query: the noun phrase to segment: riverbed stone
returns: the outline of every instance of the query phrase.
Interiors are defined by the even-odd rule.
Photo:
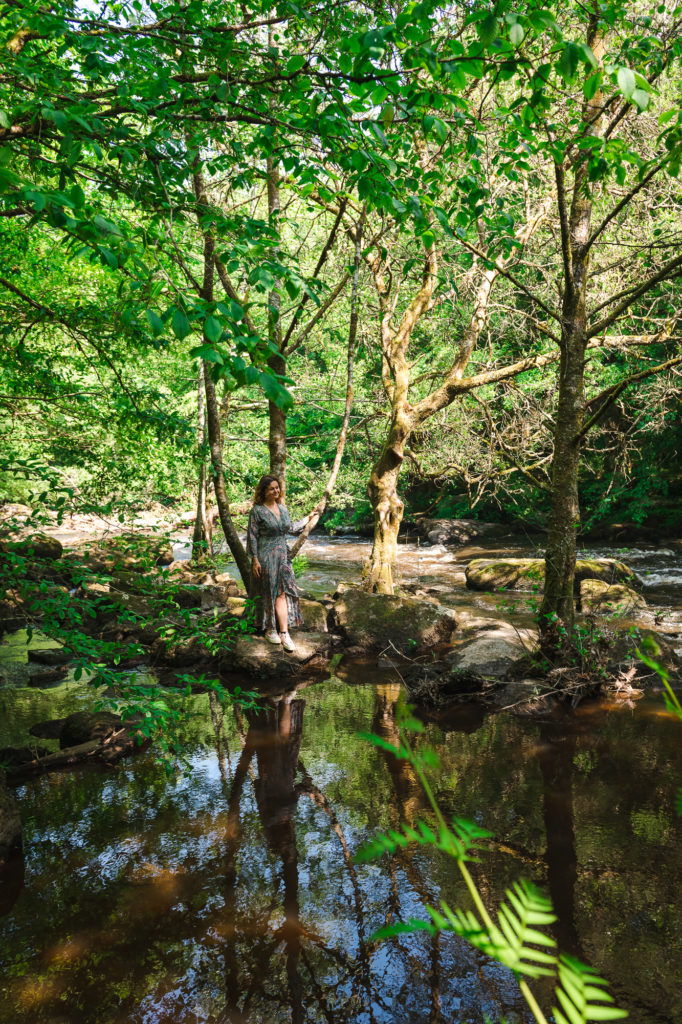
[[[479,591],[498,591],[511,590],[526,591],[541,590],[544,585],[544,560],[524,558],[490,559],[473,559],[466,568],[467,588]],[[639,583],[638,577],[626,564],[614,559],[584,559],[576,561],[576,580],[580,582],[587,579],[599,580],[609,585],[619,584],[631,587]]]
[[[583,612],[589,612],[600,615],[625,615],[646,608],[646,600],[632,588],[622,584],[614,584],[610,585],[600,580],[586,579],[580,583],[581,604]]]
[[[333,622],[352,645],[365,648],[384,647],[392,644],[399,649],[416,650],[427,648],[450,639],[456,627],[455,613],[433,602],[410,597],[369,593],[359,589],[347,589],[337,597],[331,613]]]
[[[9,792],[6,785],[4,772],[0,771],[0,865],[10,859],[12,855],[18,853],[21,848],[21,819],[18,805]]]
[[[104,740],[123,727],[123,723],[120,717],[110,712],[83,712],[74,712],[65,718],[59,736],[60,750],[93,740]]]
[[[501,524],[479,522],[474,520],[462,519],[426,518],[419,521],[417,529],[418,535],[431,545],[460,545],[468,544],[477,538],[501,536],[508,533],[508,528]]]
[[[290,676],[299,673],[302,667],[312,662],[324,659],[328,656],[331,645],[331,635],[320,632],[303,632],[296,629],[291,636],[297,649],[293,652],[286,652],[281,645],[275,645],[260,637],[238,637],[221,664],[221,668],[226,671],[240,670],[255,678],[269,678],[282,675]]]

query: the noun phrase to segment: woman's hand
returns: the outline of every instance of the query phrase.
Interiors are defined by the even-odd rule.
[[[253,557],[252,568],[254,577],[260,578],[262,574],[262,568],[260,563],[257,557]]]

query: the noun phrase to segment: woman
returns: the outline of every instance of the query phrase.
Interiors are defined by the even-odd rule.
[[[293,652],[295,647],[289,634],[289,628],[303,625],[298,593],[286,543],[287,534],[300,534],[309,520],[310,515],[294,524],[283,502],[281,484],[276,476],[266,475],[261,478],[255,491],[253,507],[249,518],[247,540],[247,553],[252,559],[252,579],[250,597],[255,600],[257,629],[265,631],[267,640],[274,644],[281,644],[286,651]]]

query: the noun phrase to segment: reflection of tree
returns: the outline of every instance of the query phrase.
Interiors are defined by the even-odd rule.
[[[298,860],[295,826],[295,814],[297,799],[295,780],[302,735],[304,700],[291,700],[287,697],[274,706],[268,705],[248,717],[252,728],[259,735],[258,750],[258,776],[255,786],[256,799],[267,843],[271,850],[281,858],[284,889],[284,923],[278,931],[278,938],[284,941],[286,949],[286,970],[292,1013],[292,1024],[299,1024],[303,1019],[303,993],[298,971],[301,942],[298,893]]]
[[[558,919],[554,929],[560,950],[583,957],[575,922],[575,889],[577,873],[573,801],[573,766],[576,738],[574,729],[566,730],[546,721],[540,727],[538,759],[543,781],[543,815],[546,833],[546,855],[548,890]]]
[[[393,794],[390,804],[390,827],[397,829],[404,823],[414,826],[423,805],[423,792],[412,767],[407,760],[397,758],[387,750],[382,750],[386,766],[393,783]],[[400,889],[395,866],[402,865],[409,881],[423,905],[436,905],[438,901],[436,893],[432,891],[425,881],[421,871],[415,862],[414,847],[408,847],[390,860],[388,867],[391,879],[391,897],[390,917],[401,921],[401,902]],[[400,732],[397,720],[397,706],[402,690],[398,683],[377,685],[377,696],[371,731],[395,747],[400,747]],[[430,953],[429,976],[431,1003],[428,1024],[437,1024],[442,1020],[440,989],[441,957],[441,936],[438,932],[430,941]]]

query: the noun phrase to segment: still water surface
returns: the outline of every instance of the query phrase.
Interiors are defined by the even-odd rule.
[[[24,824],[25,862],[0,878],[0,1021],[14,1024],[268,1024],[276,1022],[468,1022],[528,1020],[511,977],[452,936],[409,935],[378,943],[371,935],[385,923],[425,916],[424,903],[468,904],[456,870],[437,853],[415,848],[371,864],[354,864],[352,855],[376,830],[416,821],[425,805],[410,767],[357,738],[358,731],[372,731],[395,743],[398,682],[388,673],[357,662],[339,666],[337,679],[303,685],[244,717],[209,705],[207,697],[196,697],[189,741],[191,772],[169,779],[148,752],[111,769],[77,770],[32,781],[18,790]],[[675,793],[682,784],[682,730],[653,695],[632,708],[586,703],[572,716],[539,722],[463,711],[427,728],[424,738],[442,759],[437,788],[444,811],[473,818],[496,836],[474,873],[490,906],[516,878],[526,877],[550,892],[559,916],[555,934],[562,948],[587,960],[609,979],[618,1002],[630,1009],[633,1024],[677,1024],[682,1018],[682,824],[674,811]],[[0,693],[0,744],[25,742],[30,723],[74,711],[92,699],[84,688],[71,681],[48,692],[9,687]],[[310,575],[340,569],[311,560]]]

